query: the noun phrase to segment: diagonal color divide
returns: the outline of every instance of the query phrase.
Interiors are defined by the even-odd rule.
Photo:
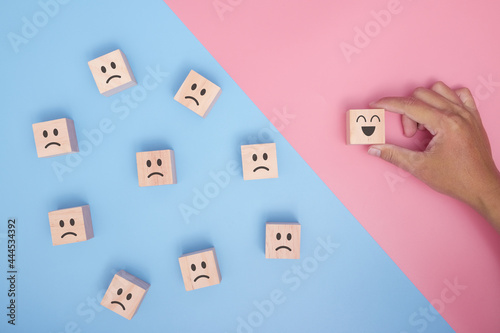
[[[368,103],[384,95],[409,94],[416,85],[427,85],[439,79],[456,86],[465,85],[472,90],[478,100],[484,122],[497,157],[500,151],[500,133],[494,130],[500,116],[494,112],[494,105],[499,103],[499,74],[497,64],[500,48],[492,31],[499,31],[500,25],[497,15],[499,4],[470,2],[457,5],[455,1],[367,1],[343,2],[213,0],[209,1],[164,0],[272,122],[277,121],[276,108],[283,105],[297,118],[279,130],[426,297],[458,332],[495,332],[499,330],[500,293],[498,255],[500,251],[500,238],[481,217],[460,203],[433,192],[409,175],[366,154],[366,147],[350,147],[345,145],[345,109],[367,107]],[[402,138],[398,117],[387,114],[387,140],[414,148],[425,145],[423,137],[411,140]],[[455,300],[443,291],[443,281],[455,276],[468,288]],[[462,24],[472,17],[480,18],[481,25]],[[443,45],[468,45],[459,51]],[[288,121],[286,111],[278,115],[281,121]]]

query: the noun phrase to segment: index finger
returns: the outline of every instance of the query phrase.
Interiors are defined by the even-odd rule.
[[[422,124],[433,134],[435,134],[440,122],[441,115],[440,111],[434,108],[420,100],[414,97],[386,97],[374,102],[370,103],[370,106],[376,108],[382,108],[388,111],[405,115],[409,118],[418,123]]]

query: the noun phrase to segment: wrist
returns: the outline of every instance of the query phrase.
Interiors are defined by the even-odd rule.
[[[479,213],[481,213],[500,233],[500,173],[497,173],[496,179],[491,183],[491,187],[481,195],[477,209]]]

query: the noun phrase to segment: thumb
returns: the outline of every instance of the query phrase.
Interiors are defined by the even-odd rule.
[[[386,144],[382,145],[374,145],[369,148],[368,154],[379,157],[386,161],[391,163],[412,174],[415,175],[423,161],[424,155],[422,152],[413,151],[408,149],[397,146],[390,144]]]

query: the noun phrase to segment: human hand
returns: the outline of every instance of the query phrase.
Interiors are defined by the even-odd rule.
[[[484,216],[500,231],[500,174],[493,160],[489,141],[483,126],[472,95],[467,88],[453,90],[441,82],[436,82],[431,89],[417,88],[411,97],[386,97],[370,104],[372,107],[402,114],[403,133],[408,137],[413,137],[418,129],[429,131],[434,136],[424,151],[415,151],[388,144],[371,146],[368,153],[377,156],[409,172],[435,190],[458,199],[470,205]]]

